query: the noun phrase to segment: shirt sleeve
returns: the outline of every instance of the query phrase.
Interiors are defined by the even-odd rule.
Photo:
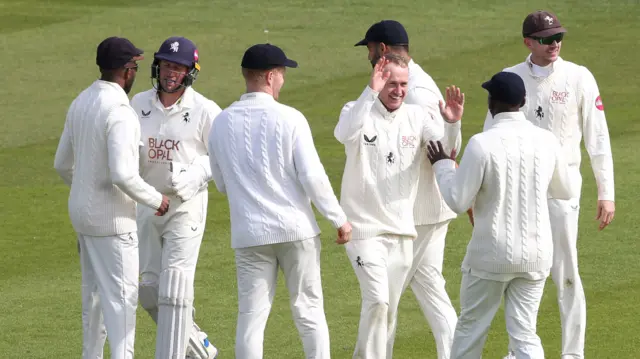
[[[54,162],[54,168],[67,185],[71,187],[74,169],[74,158],[72,136],[68,116],[56,151]]]
[[[112,183],[134,200],[153,209],[158,209],[162,202],[162,194],[142,179],[139,174],[139,156],[140,134],[138,119],[133,111],[127,107],[121,106],[111,111],[107,121],[107,136],[108,164]]]
[[[338,123],[334,130],[334,136],[339,142],[344,144],[357,140],[364,124],[366,116],[368,116],[375,101],[378,95],[379,94],[368,86],[367,86],[357,101],[347,103],[341,111]]]
[[[428,112],[421,108],[417,113],[422,119],[422,144],[424,148],[431,141],[442,141],[445,133],[444,124],[444,120],[439,120],[430,112]]]
[[[440,101],[444,101],[441,92],[436,88],[431,88],[418,86],[411,90],[410,102],[409,103],[416,104],[423,108],[424,111],[433,115],[434,120],[443,124],[444,128],[444,135],[440,140],[446,153],[450,153],[452,149],[456,148],[456,152],[460,152],[462,143],[461,126],[461,121],[452,124],[445,121],[440,112]]]
[[[330,221],[335,228],[339,228],[347,222],[347,218],[335,195],[330,182],[316,150],[311,131],[306,118],[302,117],[296,124],[293,139],[293,159],[298,179],[307,195],[321,214]]]
[[[612,153],[609,133],[602,100],[596,80],[590,71],[583,67],[583,72],[581,77],[582,85],[582,96],[580,105],[581,109],[583,132],[585,146],[590,159],[598,190],[598,200],[607,200],[614,201],[614,174]]]
[[[457,170],[454,160],[443,160],[436,162],[433,166],[439,188],[443,198],[451,210],[458,214],[465,212],[471,207],[481,187],[484,178],[485,162],[482,147],[476,138],[472,137],[467,145]]]
[[[205,112],[205,116],[202,127],[201,132],[201,140],[204,145],[207,149],[207,153],[210,153],[209,148],[209,138],[211,131],[212,125],[215,118],[220,114],[221,110],[215,103],[211,102],[211,104],[206,108]],[[208,155],[200,156],[194,160],[193,164],[201,166],[203,170],[203,177],[202,179],[203,183],[210,182],[213,178],[209,157]]]
[[[211,177],[212,177],[218,191],[223,194],[226,194],[226,187],[223,175],[216,156],[215,135],[215,125],[212,124],[210,129],[208,138],[209,164],[211,172]]]

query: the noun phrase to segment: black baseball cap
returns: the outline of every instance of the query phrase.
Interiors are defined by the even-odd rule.
[[[123,67],[127,63],[131,61],[138,61],[144,59],[143,50],[136,47],[126,38],[114,37],[109,37],[101,42],[98,46],[97,50],[96,63],[100,68],[109,70]]]
[[[265,44],[257,44],[252,46],[246,50],[243,56],[241,64],[243,68],[249,69],[268,70],[277,67],[283,67],[297,68],[298,66],[297,62],[286,57],[286,56],[282,49],[272,44],[267,43]]]
[[[387,45],[408,45],[409,43],[408,35],[403,25],[397,21],[393,20],[384,20],[372,25],[366,32],[364,39],[355,44],[355,46],[359,46],[366,45],[370,42],[374,42],[383,43]]]
[[[545,11],[537,11],[528,15],[523,22],[522,32],[523,38],[531,37],[542,38],[552,36],[561,33],[568,32],[561,24],[557,17],[552,13]]]
[[[511,105],[518,105],[522,103],[526,95],[525,85],[521,77],[513,72],[499,72],[493,76],[490,80],[483,83],[482,87],[488,91],[492,99]]]

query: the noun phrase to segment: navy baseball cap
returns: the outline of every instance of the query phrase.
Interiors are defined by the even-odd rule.
[[[408,45],[409,43],[408,35],[403,25],[395,20],[383,20],[371,26],[366,33],[364,39],[355,44],[355,46],[359,46],[366,45],[370,42],[374,42],[383,43],[387,45]]]
[[[136,47],[126,38],[114,37],[109,37],[100,43],[97,48],[96,63],[100,68],[109,70],[121,68],[127,63],[131,61],[138,61],[144,59],[143,50]]]
[[[268,70],[277,67],[283,67],[297,68],[298,66],[297,62],[286,57],[286,56],[282,49],[274,45],[268,44],[257,44],[252,46],[246,50],[243,56],[241,64],[242,68],[251,69]]]
[[[154,59],[159,60],[163,60],[182,65],[192,68],[195,67],[199,60],[199,54],[196,45],[190,40],[184,37],[170,37],[162,43],[158,51],[154,53]]]
[[[488,91],[492,99],[511,105],[518,105],[522,103],[526,95],[525,85],[521,77],[515,73],[509,72],[499,72],[493,76],[490,80],[483,83],[482,87]]]

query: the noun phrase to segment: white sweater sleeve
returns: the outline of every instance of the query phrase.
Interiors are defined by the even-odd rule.
[[[322,215],[330,221],[335,228],[339,228],[347,222],[347,218],[336,197],[316,150],[310,128],[306,119],[303,116],[296,124],[293,136],[293,160],[298,178],[305,192]]]
[[[461,120],[453,124],[447,123],[442,116],[440,110],[439,101],[444,101],[442,96],[437,88],[418,87],[413,88],[411,96],[411,102],[422,107],[424,111],[433,115],[433,120],[438,122],[444,124],[444,135],[440,140],[446,152],[449,153],[454,147],[458,153],[462,145],[461,126]]]
[[[555,165],[548,191],[549,192],[549,196],[556,199],[567,200],[578,197],[579,195],[576,190],[578,186],[571,186],[571,177],[570,177],[568,164],[565,157],[562,153],[561,147],[555,137],[552,138],[554,144],[552,150],[555,155]]]
[[[74,159],[72,139],[69,121],[67,119],[56,151],[54,162],[54,168],[67,185],[71,186],[74,168]]]
[[[442,141],[445,134],[444,122],[443,120],[439,120],[431,113],[421,109],[419,114],[422,118],[422,144],[424,148],[431,141]]]
[[[219,106],[212,102],[206,107],[205,114],[206,117],[203,122],[203,126],[201,130],[201,140],[204,144],[207,149],[207,153],[209,153],[209,138],[213,122],[215,118],[220,114],[221,110]],[[213,175],[210,164],[210,160],[208,155],[204,155],[195,159],[193,163],[202,167],[203,171],[203,177],[202,179],[203,183],[209,182],[213,179]]]
[[[590,71],[582,67],[582,100],[580,104],[585,147],[589,155],[598,190],[598,200],[607,200],[614,201],[614,174],[612,153],[608,128],[603,106],[596,80]]]
[[[443,198],[451,210],[459,214],[467,211],[472,205],[481,187],[483,181],[484,175],[485,160],[483,155],[481,146],[476,139],[472,137],[467,145],[457,170],[453,160],[443,160],[436,162],[433,166],[436,175],[436,179]]]
[[[208,146],[209,160],[209,164],[211,172],[211,175],[218,191],[223,194],[226,194],[226,188],[223,176],[219,165],[217,160],[215,147],[214,143],[215,139],[214,129],[213,124],[209,131],[209,135],[207,140]]]
[[[334,130],[334,137],[341,143],[350,142],[357,139],[364,124],[364,119],[368,116],[375,101],[378,95],[379,94],[368,86],[367,86],[357,101],[347,103],[341,111],[338,123]]]
[[[145,182],[139,175],[139,168],[138,155],[140,140],[139,124],[134,112],[124,106],[120,106],[112,110],[107,120],[107,140],[108,162],[112,183],[119,188],[132,199],[153,209],[158,209],[162,202],[162,194],[158,192],[155,188]]]

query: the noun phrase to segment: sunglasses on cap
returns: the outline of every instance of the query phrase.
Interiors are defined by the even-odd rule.
[[[546,37],[533,37],[531,38],[535,40],[540,43],[538,44],[545,45],[549,45],[553,44],[554,41],[558,43],[559,43],[563,40],[564,34],[565,33],[559,33],[554,35]]]

